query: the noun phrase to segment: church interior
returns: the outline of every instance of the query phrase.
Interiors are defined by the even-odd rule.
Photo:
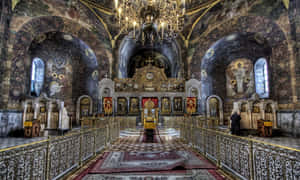
[[[300,0],[0,0],[0,180],[21,179],[50,180],[54,179],[83,180],[105,179],[118,180],[214,180],[237,179],[262,180],[269,179],[300,180]]]

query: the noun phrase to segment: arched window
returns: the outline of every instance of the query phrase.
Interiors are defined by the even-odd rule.
[[[255,80],[256,93],[258,94],[260,98],[268,98],[269,96],[269,86],[268,73],[268,69],[267,62],[265,58],[262,58],[258,59],[254,66]]]
[[[44,80],[44,79],[45,66],[43,60],[39,58],[34,58],[32,62],[31,78],[31,82],[30,93],[32,96],[39,96],[41,92]]]

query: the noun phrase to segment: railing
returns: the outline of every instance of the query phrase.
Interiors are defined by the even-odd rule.
[[[133,118],[129,116],[130,117],[118,116],[120,117],[116,117],[119,119],[120,123],[120,128],[121,130],[130,129],[134,129],[138,128],[136,126],[136,119],[135,117]]]
[[[86,162],[106,147],[107,144],[115,140],[119,137],[119,122],[110,122],[103,126],[104,127],[83,130],[59,137],[49,138],[46,140],[4,149],[0,150],[0,179],[3,180],[13,179],[32,180],[48,180],[57,179],[74,170],[81,167]]]
[[[259,180],[263,179],[272,180],[270,179],[296,180],[300,180],[300,150],[264,142],[248,138],[231,135],[223,132],[196,126],[194,123],[188,123],[188,121],[184,121],[181,125],[180,132],[182,138],[190,144],[202,154],[214,162],[219,167],[230,172],[241,179]]]

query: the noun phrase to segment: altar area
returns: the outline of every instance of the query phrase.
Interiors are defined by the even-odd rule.
[[[171,118],[179,120],[185,114],[189,112],[195,116],[199,115],[198,103],[199,103],[200,82],[196,80],[185,81],[184,79],[178,78],[167,78],[164,72],[164,69],[153,66],[149,63],[147,66],[137,69],[135,75],[131,78],[116,79],[112,80],[107,78],[103,79],[99,82],[99,90],[100,112],[109,115],[119,117],[121,121],[137,118],[136,125],[142,122],[138,119],[141,115],[141,110],[146,101],[150,100],[154,103],[155,107],[159,109],[160,125],[167,126],[169,125],[163,122],[169,122]]]

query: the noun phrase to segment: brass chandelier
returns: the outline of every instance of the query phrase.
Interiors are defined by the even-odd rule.
[[[115,15],[116,21],[121,29],[127,33],[131,32],[130,34],[133,38],[145,40],[146,36],[151,32],[151,42],[155,39],[163,40],[165,39],[169,40],[173,39],[177,37],[178,33],[182,31],[184,25],[185,7],[185,0],[114,0],[115,6]]]

